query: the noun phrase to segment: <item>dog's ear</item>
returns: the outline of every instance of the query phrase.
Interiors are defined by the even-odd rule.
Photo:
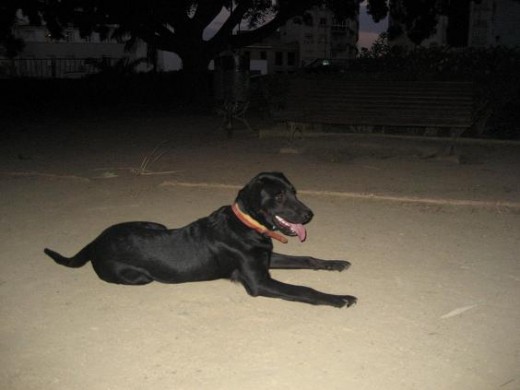
[[[260,181],[269,180],[274,180],[274,181],[278,180],[287,183],[289,183],[289,181],[286,177],[282,172],[263,172],[254,177],[253,180],[262,180]]]
[[[251,180],[239,191],[235,200],[243,211],[251,215],[256,213],[260,208],[261,202],[261,190],[263,185],[262,174],[255,177]]]
[[[242,210],[252,217],[261,222],[265,219],[261,212],[262,206],[262,197],[264,193],[263,189],[268,185],[269,181],[278,180],[285,176],[283,174],[276,172],[262,172],[249,181],[238,193],[236,200],[241,210]]]

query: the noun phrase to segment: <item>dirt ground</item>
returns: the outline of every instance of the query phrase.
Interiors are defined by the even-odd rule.
[[[217,129],[220,120],[210,116],[154,115],[138,112],[126,115],[91,114],[74,117],[43,117],[5,123],[0,148],[0,240],[2,251],[0,266],[0,387],[8,390],[274,389],[439,390],[520,389],[520,146],[496,143],[466,143],[460,146],[461,160],[425,158],[440,147],[439,142],[358,136],[303,138],[290,143],[286,138],[258,138],[241,130],[229,141]],[[225,280],[177,285],[152,284],[140,287],[113,286],[98,279],[89,265],[76,270],[58,266],[41,252],[45,246],[71,256],[110,224],[130,220],[151,220],[176,228],[233,201],[237,189],[257,173],[271,170],[283,171],[301,192],[300,198],[314,210],[316,216],[308,228],[308,241],[274,245],[279,252],[350,260],[353,266],[344,273],[320,271],[277,271],[272,274],[282,281],[310,286],[326,292],[357,295],[359,304],[348,309],[319,307],[273,299],[249,297],[241,286]],[[251,121],[258,129],[268,125],[263,121]]]

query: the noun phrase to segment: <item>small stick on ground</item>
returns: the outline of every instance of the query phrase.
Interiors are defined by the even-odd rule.
[[[156,162],[161,158],[162,158],[167,151],[164,147],[166,145],[171,141],[169,140],[158,143],[149,154],[144,156],[139,167],[138,168],[132,167],[121,167],[99,168],[94,170],[98,171],[102,171],[125,170],[135,174],[139,176],[152,175],[166,175],[179,173],[180,171],[176,170],[166,171],[150,171],[149,168],[152,164]],[[106,178],[118,177],[117,175],[113,175]]]
[[[171,140],[166,140],[156,145],[151,152],[143,157],[140,167],[133,170],[137,175],[162,174],[172,173],[176,171],[152,172],[148,170],[149,166],[158,161],[166,153],[167,149],[163,149],[164,146],[168,144]]]

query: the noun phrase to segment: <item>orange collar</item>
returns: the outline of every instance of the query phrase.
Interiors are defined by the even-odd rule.
[[[247,214],[241,211],[237,203],[234,203],[231,207],[233,212],[236,216],[243,224],[252,229],[271,238],[275,239],[283,243],[287,243],[288,239],[284,236],[275,232],[270,230]]]

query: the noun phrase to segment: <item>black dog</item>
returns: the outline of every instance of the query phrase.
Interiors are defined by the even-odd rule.
[[[345,261],[331,261],[302,256],[290,256],[274,253],[271,237],[287,243],[287,236],[297,236],[303,241],[307,235],[303,225],[310,221],[313,215],[312,211],[297,199],[295,190],[282,173],[261,173],[254,178],[240,191],[233,205],[222,207],[207,217],[198,220],[182,228],[170,230],[160,224],[149,222],[131,222],[118,224],[108,228],[72,258],[67,258],[47,248],[44,252],[59,264],[71,267],[81,267],[90,260],[97,275],[107,282],[132,285],[141,285],[156,281],[166,283],[177,283],[228,278],[241,282],[250,295],[273,297],[319,305],[329,305],[337,307],[350,306],[356,303],[357,298],[347,295],[333,295],[320,292],[307,287],[286,284],[270,278],[269,268],[298,269],[321,269],[342,271],[351,265]]]

